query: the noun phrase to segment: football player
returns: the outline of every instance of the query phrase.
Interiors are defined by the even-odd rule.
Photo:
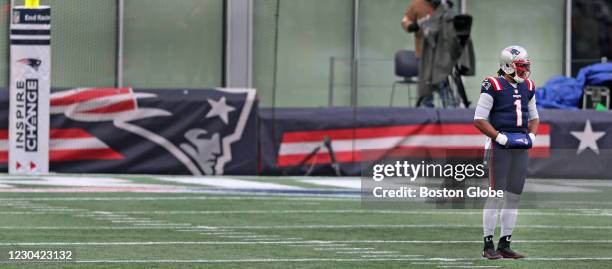
[[[519,200],[524,186],[527,173],[528,157],[528,149],[532,147],[535,141],[539,123],[539,116],[536,108],[535,85],[530,79],[530,58],[526,50],[519,46],[510,46],[502,50],[499,61],[500,67],[497,76],[487,77],[482,84],[481,93],[475,113],[474,124],[480,131],[488,137],[486,144],[487,160],[489,167],[489,183],[491,189],[504,191],[504,197],[491,198],[487,199],[483,212],[484,246],[482,256],[489,259],[510,258],[516,259],[525,257],[510,248],[511,237],[517,217]],[[501,208],[501,234],[497,249],[494,246],[493,237],[497,222],[500,206]]]

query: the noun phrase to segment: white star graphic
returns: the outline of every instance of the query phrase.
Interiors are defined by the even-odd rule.
[[[577,154],[578,155],[588,148],[592,150],[597,154],[599,154],[599,149],[597,144],[597,140],[601,139],[602,137],[606,135],[606,132],[593,132],[590,120],[587,120],[584,131],[582,132],[571,132],[571,135],[578,139],[580,142],[578,149]]]
[[[220,117],[225,124],[229,123],[228,122],[228,113],[236,110],[235,109],[235,108],[231,106],[227,105],[225,96],[224,98],[223,96],[219,101],[215,101],[210,99],[207,99],[208,103],[211,105],[211,109],[206,116],[206,118],[211,118],[216,116]]]

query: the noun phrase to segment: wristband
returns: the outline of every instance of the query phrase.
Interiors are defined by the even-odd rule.
[[[495,141],[499,144],[503,146],[506,146],[508,141],[508,137],[504,134],[499,132],[495,139]]]

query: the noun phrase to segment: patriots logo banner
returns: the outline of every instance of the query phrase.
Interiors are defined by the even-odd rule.
[[[256,95],[254,89],[153,90],[142,90],[127,88],[81,88],[55,91],[50,95],[51,113],[50,152],[51,170],[55,172],[106,173],[186,174],[195,175],[243,174],[255,174],[257,168],[256,117]],[[5,161],[0,150],[0,162]]]
[[[264,174],[304,174],[309,171],[319,175],[333,175],[332,156],[327,148],[321,146],[324,141],[328,140],[342,174],[346,176],[359,176],[368,163],[397,158],[421,158],[425,155],[432,158],[459,157],[476,157],[482,159],[483,154],[477,150],[484,148],[486,138],[473,125],[474,109],[439,109],[383,108],[325,108],[309,109],[288,108],[284,109],[260,109],[260,139],[262,155],[262,169]],[[529,176],[547,178],[587,178],[612,179],[612,169],[609,165],[612,161],[612,112],[586,111],[540,110],[541,122],[534,146],[529,151]]]

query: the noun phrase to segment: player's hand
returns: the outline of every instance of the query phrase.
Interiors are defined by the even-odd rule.
[[[497,143],[505,147],[506,146],[508,142],[508,138],[505,134],[500,132],[496,137],[495,140]]]
[[[530,135],[522,133],[504,133],[505,137],[506,135],[508,140],[507,143],[506,148],[511,149],[529,149],[533,146],[533,142]]]
[[[533,133],[529,133],[528,136],[531,141],[533,147],[535,144],[536,139],[535,141],[536,135]]]
[[[407,31],[410,33],[419,31],[420,28],[418,24],[413,22],[414,23],[412,23],[407,27]]]

